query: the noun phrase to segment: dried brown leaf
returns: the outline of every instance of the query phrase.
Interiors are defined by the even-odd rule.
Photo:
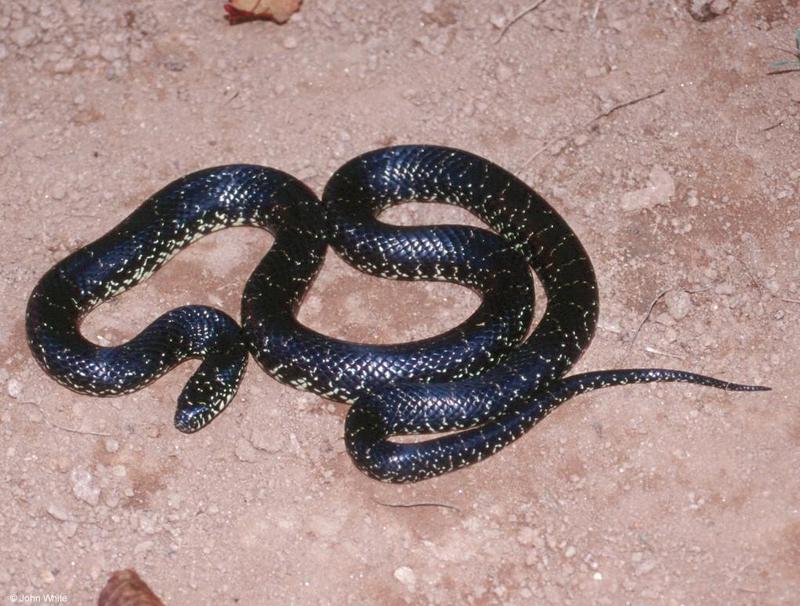
[[[132,568],[114,572],[111,576],[100,594],[98,601],[98,606],[165,606],[163,602],[158,598]]]
[[[291,16],[291,15],[298,11],[302,0],[232,0],[223,6],[228,14],[228,18],[231,23],[260,19],[269,19],[279,23],[285,23]]]

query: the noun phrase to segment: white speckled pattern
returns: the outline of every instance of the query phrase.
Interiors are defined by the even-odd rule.
[[[291,386],[354,405],[346,420],[346,447],[358,467],[377,479],[399,482],[423,480],[481,460],[512,442],[563,401],[589,390],[635,382],[680,381],[739,391],[763,390],[677,370],[630,368],[563,377],[589,345],[596,327],[598,303],[596,279],[586,252],[566,222],[532,189],[498,166],[464,151],[430,146],[405,146],[376,150],[348,162],[330,179],[321,202],[304,185],[280,171],[243,164],[202,170],[175,181],[149,199],[111,232],[61,261],[42,278],[30,297],[27,315],[28,340],[35,357],[49,374],[72,389],[92,395],[111,395],[137,390],[190,356],[204,359],[180,395],[175,423],[180,431],[193,432],[207,424],[229,404],[246,366],[247,346],[266,372]],[[468,286],[482,295],[481,307],[460,326],[428,340],[392,345],[367,345],[345,342],[322,335],[298,323],[296,313],[316,274],[328,242],[350,263],[369,274],[407,280],[444,280]],[[238,224],[269,229],[276,241],[247,282],[242,301],[242,329],[222,311],[200,305],[169,311],[129,342],[116,347],[99,347],[80,336],[79,320],[95,306],[142,281],[181,249],[207,233]],[[374,218],[383,208],[409,200],[444,202],[471,210],[495,231],[463,226],[395,227]],[[524,338],[533,314],[532,268],[543,283],[548,301],[542,320],[528,338]],[[413,445],[391,442],[392,435],[459,431]]]

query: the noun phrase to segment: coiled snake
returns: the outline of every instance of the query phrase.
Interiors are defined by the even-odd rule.
[[[204,360],[180,394],[174,425],[183,432],[197,431],[223,410],[234,396],[250,353],[267,372],[279,380],[334,400],[353,403],[345,422],[346,447],[358,467],[377,479],[399,482],[421,480],[479,461],[513,441],[560,403],[582,392],[607,386],[658,381],[681,381],[736,391],[764,390],[682,371],[661,369],[624,369],[564,376],[590,343],[597,322],[598,302],[596,278],[584,248],[564,220],[533,190],[499,166],[467,152],[434,146],[402,146],[376,150],[349,161],[329,180],[321,201],[299,181],[277,170],[249,165],[230,165],[203,170],[178,179],[151,197],[109,233],[65,258],[46,273],[32,292],[27,309],[27,339],[38,362],[55,380],[81,393],[110,396],[138,389],[190,357]],[[352,344],[319,334],[297,322],[296,313],[321,264],[327,244],[358,269],[380,276],[411,280],[447,280],[480,292],[482,303],[469,319],[446,333],[419,342],[389,345]],[[162,315],[131,341],[117,347],[100,347],[79,334],[80,319],[97,305],[143,280],[181,249],[207,233],[233,225],[259,226],[273,233],[274,244],[248,280],[242,300],[242,327],[221,311],[205,306],[184,306]],[[375,217],[387,207],[409,200],[445,202],[467,208],[495,231],[452,225],[403,227],[384,224]],[[547,301],[544,317],[526,339],[533,311],[532,267],[544,286]],[[392,435],[450,432],[415,444],[390,441]]]

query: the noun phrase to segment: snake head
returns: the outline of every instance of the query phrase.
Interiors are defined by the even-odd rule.
[[[214,416],[206,405],[197,405],[195,406],[187,406],[179,407],[175,414],[174,423],[175,427],[180,431],[187,434],[194,433],[205,426]]]

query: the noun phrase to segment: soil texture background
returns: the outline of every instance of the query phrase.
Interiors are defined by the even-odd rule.
[[[0,601],[61,594],[72,604],[92,604],[111,571],[132,566],[169,605],[210,604],[800,604],[800,353],[800,72],[769,74],[771,62],[790,58],[800,20],[798,1],[549,0],[512,23],[528,3],[431,0],[400,2],[309,0],[288,23],[226,24],[220,2],[9,0],[0,4],[0,476]],[[251,363],[232,407],[201,433],[183,436],[172,427],[174,401],[195,364],[186,364],[132,396],[103,399],[71,393],[46,376],[29,354],[24,332],[25,302],[40,275],[69,252],[101,236],[168,181],[199,168],[234,162],[260,163],[290,172],[320,193],[330,173],[354,155],[394,143],[434,143],[462,148],[492,159],[527,181],[557,208],[583,240],[598,273],[602,311],[597,336],[575,370],[641,366],[675,367],[773,387],[768,394],[737,394],[683,385],[631,386],[587,394],[564,405],[516,443],[478,466],[416,485],[385,485],[364,477],[350,462],[341,439],[346,408],[278,384]],[[333,337],[389,343],[437,334],[468,317],[479,301],[467,290],[447,284],[394,282],[363,276],[331,254],[301,311],[301,320]],[[177,256],[152,278],[90,314],[82,330],[99,344],[122,343],[170,308],[189,303],[216,305],[237,318],[243,283],[272,241],[267,233],[239,227],[207,237]],[[411,203],[390,212],[401,224],[472,220],[465,211]]]

